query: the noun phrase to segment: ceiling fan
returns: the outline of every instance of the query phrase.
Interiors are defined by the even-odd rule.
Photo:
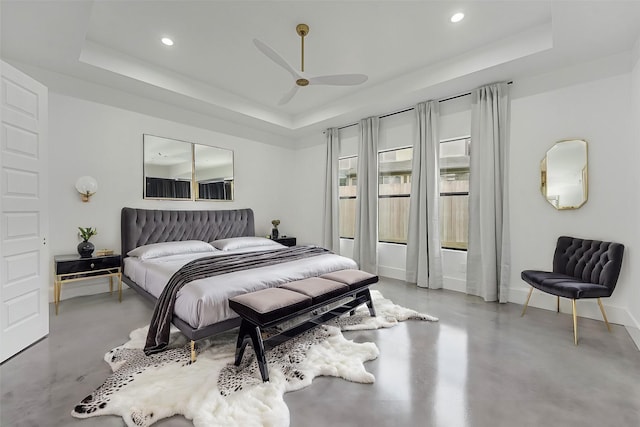
[[[277,104],[283,105],[289,102],[299,89],[297,88],[312,85],[334,85],[343,86],[358,85],[367,81],[368,76],[361,74],[342,74],[318,76],[314,77],[308,76],[304,73],[304,38],[309,32],[309,26],[306,24],[297,24],[296,31],[301,38],[301,70],[297,71],[283,58],[274,50],[264,43],[256,39],[252,40],[257,48],[270,59],[290,73],[295,79],[294,85],[291,90],[284,95]]]

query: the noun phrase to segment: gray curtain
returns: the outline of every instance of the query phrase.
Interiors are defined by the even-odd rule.
[[[337,128],[331,128],[326,130],[326,165],[325,188],[323,228],[323,246],[331,250],[336,253],[340,253],[339,226],[339,153],[340,147],[339,136],[339,132]]]
[[[472,92],[472,102],[469,204],[469,238],[467,258],[467,293],[483,297],[487,301],[507,302],[507,295],[510,266],[510,241],[508,207],[508,176],[510,101],[507,83],[498,83],[479,88]]]
[[[439,135],[438,131],[439,111],[439,104],[436,100],[417,104],[415,109],[417,118],[417,134],[413,146],[413,154],[410,205],[407,242],[406,269],[406,280],[419,286],[437,289],[442,287],[443,282],[439,218]]]
[[[377,275],[377,262],[378,220],[377,212],[378,190],[377,156],[378,146],[379,120],[376,116],[359,121],[359,128],[360,132],[359,141],[357,171],[356,206],[356,216],[353,258],[363,270]]]

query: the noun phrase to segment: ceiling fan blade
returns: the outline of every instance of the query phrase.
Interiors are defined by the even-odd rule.
[[[299,78],[299,75],[293,67],[285,60],[274,50],[270,47],[257,39],[253,39],[255,46],[264,54],[277,64],[286,70],[295,78]]]
[[[278,105],[283,105],[289,102],[297,92],[299,87],[300,86],[294,85],[291,90],[282,97],[278,103]]]
[[[339,74],[337,75],[330,75],[320,76],[309,78],[309,84],[326,85],[337,85],[341,86],[358,85],[363,83],[368,80],[368,76],[361,74]]]

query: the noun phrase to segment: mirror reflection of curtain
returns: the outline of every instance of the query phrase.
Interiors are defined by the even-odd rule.
[[[154,197],[183,199],[184,198],[188,199],[191,198],[191,182],[187,180],[182,180],[147,177],[146,180],[146,197],[154,198]]]
[[[199,199],[222,200],[232,200],[232,183],[229,181],[219,181],[217,182],[208,182],[204,183],[200,182],[198,184],[198,191]]]

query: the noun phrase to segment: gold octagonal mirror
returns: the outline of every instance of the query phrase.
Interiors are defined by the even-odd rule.
[[[546,200],[558,210],[573,209],[579,208],[586,203],[588,196],[588,171],[587,142],[583,140],[564,140],[556,143],[547,152],[545,157],[541,162],[541,191]]]

